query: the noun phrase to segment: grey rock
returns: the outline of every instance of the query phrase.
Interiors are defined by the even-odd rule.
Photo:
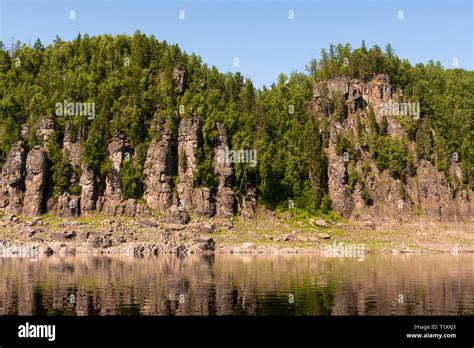
[[[15,214],[21,213],[22,209],[22,201],[21,199],[24,188],[24,183],[26,172],[26,150],[23,142],[19,141],[12,146],[10,150],[5,163],[2,168],[0,179],[0,208],[4,208],[6,214],[12,213]]]
[[[148,206],[159,211],[164,211],[171,206],[172,198],[172,182],[171,180],[173,173],[172,150],[174,143],[170,129],[165,128],[159,141],[154,139],[149,146],[144,166],[144,198]]]
[[[159,226],[158,225],[155,221],[147,219],[148,220],[142,220],[139,222],[139,226],[144,227],[151,227],[155,228]]]
[[[318,219],[316,222],[316,226],[317,224],[318,226],[326,228],[329,227],[328,223],[322,219]]]
[[[81,189],[81,196],[80,198],[81,206],[80,206],[82,214],[91,212],[95,210],[96,206],[96,196],[95,177],[93,171],[88,166],[84,165],[82,168],[82,173],[79,181]]]
[[[56,211],[56,215],[60,217],[74,217],[80,215],[80,198],[77,196],[71,195],[65,191],[58,199]]]
[[[37,216],[43,213],[44,194],[47,177],[48,166],[47,161],[47,153],[40,147],[35,145],[35,148],[30,151],[27,157],[26,164],[26,172],[25,187],[26,189],[23,210],[23,214],[30,217]]]

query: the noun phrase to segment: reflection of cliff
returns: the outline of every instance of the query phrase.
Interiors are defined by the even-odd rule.
[[[126,257],[47,257],[36,260],[0,258],[0,315],[37,315],[41,314],[86,315],[293,315],[411,315],[474,314],[474,270],[464,266],[472,263],[473,255],[427,255],[367,256],[363,263],[353,259],[331,259],[308,255],[300,256],[247,256],[218,255],[181,257],[171,256],[138,258]],[[403,295],[403,303],[398,303],[399,295]],[[294,303],[288,300],[294,295]]]

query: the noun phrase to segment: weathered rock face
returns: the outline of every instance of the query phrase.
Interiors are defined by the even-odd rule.
[[[108,215],[133,215],[148,216],[151,208],[167,213],[168,220],[183,224],[190,222],[190,214],[194,213],[206,217],[217,215],[221,217],[229,217],[233,215],[237,206],[231,186],[234,171],[230,162],[220,160],[219,153],[228,151],[229,145],[224,125],[217,124],[218,135],[214,162],[215,168],[214,172],[218,182],[218,188],[197,187],[195,178],[197,166],[197,151],[203,144],[199,117],[195,116],[181,121],[178,132],[178,138],[174,139],[171,131],[164,129],[160,138],[153,140],[148,149],[143,172],[145,205],[139,204],[133,199],[123,200],[121,172],[123,162],[129,155],[130,147],[123,136],[115,137],[110,141],[108,148],[109,158],[112,164],[110,172],[105,178],[96,177],[91,168],[81,162],[84,149],[81,144],[83,129],[73,136],[69,124],[66,124],[62,146],[73,169],[69,181],[70,187],[78,182],[81,189],[79,197],[64,192],[57,200],[51,196],[53,188],[49,175],[46,149],[54,133],[54,120],[49,116],[43,118],[34,129],[41,144],[27,154],[24,143],[20,142],[13,147],[4,167],[0,183],[0,206],[4,211],[34,216],[50,210],[62,217],[71,217],[96,211]],[[243,208],[250,215],[254,214],[256,206],[256,193],[252,191],[244,198]],[[185,71],[177,69],[175,73],[175,81],[181,89],[185,88]],[[30,130],[25,124],[22,128],[22,137],[28,140]],[[173,194],[173,178],[177,173],[179,182]]]
[[[347,97],[349,90],[349,79],[345,77],[337,77],[332,80],[322,81],[317,83],[314,89],[314,97],[317,99],[326,97],[331,98],[337,93]]]
[[[366,108],[366,103],[363,98],[364,92],[364,85],[362,81],[355,79],[349,81],[347,102],[349,111],[351,112],[355,112],[362,109]]]
[[[178,134],[178,167],[179,183],[177,186],[177,191],[179,202],[179,206],[183,209],[190,212],[195,212],[202,216],[208,217],[212,216],[216,213],[215,192],[209,188],[201,187],[196,187],[195,174],[197,167],[196,151],[202,144],[202,136],[200,124],[198,117],[194,115],[191,119],[183,119],[180,124]]]
[[[369,105],[373,107],[376,116],[381,117],[380,112],[384,103],[391,101],[393,96],[393,89],[390,84],[390,80],[388,76],[383,74],[379,74],[372,80],[367,83],[357,79],[350,80],[345,77],[337,77],[331,80],[323,81],[316,84],[314,90],[314,97],[316,101],[321,101],[329,98],[333,98],[336,94],[340,94],[346,98],[349,111],[354,112],[361,110]]]
[[[77,140],[72,138],[70,130],[69,123],[66,124],[63,146],[68,153],[70,162],[73,168],[74,169],[79,168],[81,161],[81,157],[83,153],[83,149],[81,145]]]
[[[329,146],[326,152],[328,159],[328,187],[329,193],[332,199],[332,208],[341,215],[346,218],[350,216],[353,208],[353,203],[350,191],[347,186],[347,162],[344,161],[343,157],[336,153],[336,138],[338,131],[337,127],[341,127],[339,123],[332,124],[330,135]]]
[[[65,134],[63,144],[63,148],[67,155],[72,169],[70,175],[69,180],[69,184],[72,186],[76,184],[80,181],[80,177],[77,173],[81,167],[81,159],[83,152],[83,148],[80,142],[73,138],[71,134],[69,123],[66,123],[65,130]]]
[[[26,190],[24,199],[23,214],[31,217],[40,215],[43,211],[45,197],[44,196],[45,187],[47,180],[48,172],[47,153],[39,146],[37,146],[29,152],[26,161],[26,173],[25,186]]]
[[[179,183],[177,186],[178,197],[180,206],[189,211],[194,210],[193,197],[195,185],[195,172],[197,167],[196,150],[202,143],[202,136],[200,122],[198,117],[194,116],[191,118],[181,120],[178,132],[178,169]]]
[[[186,78],[186,71],[180,68],[174,68],[173,73],[173,79],[177,86],[180,94],[182,94],[184,91],[186,86],[186,82],[185,78]]]
[[[78,196],[71,195],[65,191],[58,199],[56,211],[56,215],[60,217],[74,217],[80,215],[80,205],[79,200],[80,200]]]
[[[106,180],[106,187],[104,195],[105,197],[121,201],[122,196],[121,181],[120,173],[126,150],[124,141],[119,138],[114,138],[110,143],[108,147],[109,159],[111,160],[112,164],[111,172],[107,175]]]
[[[168,223],[177,224],[186,224],[190,221],[190,217],[188,213],[182,209],[181,209],[175,204],[170,207],[170,208],[166,218],[166,222]]]
[[[438,221],[446,221],[461,222],[464,220],[472,220],[474,209],[474,202],[472,199],[473,195],[465,190],[461,192],[450,186],[445,175],[437,170],[430,162],[423,160],[419,164],[417,170],[417,176],[409,179],[407,187],[408,194],[412,203],[421,210],[421,213],[431,217]]]
[[[257,205],[257,196],[256,189],[251,188],[253,189],[248,189],[243,196],[239,201],[239,212],[242,217],[251,219],[255,217],[256,213]]]
[[[20,135],[22,140],[26,142],[28,141],[30,133],[30,127],[26,124],[22,124],[20,128]]]
[[[231,188],[231,183],[233,175],[233,171],[232,164],[227,159],[227,154],[229,150],[229,146],[227,134],[225,128],[222,124],[217,124],[218,136],[213,162],[214,166],[214,172],[218,179],[218,185],[216,197],[216,202],[217,216],[226,217],[231,217],[235,210],[235,203],[234,194]]]
[[[2,169],[2,175],[0,179],[0,208],[5,208],[6,213],[16,214],[21,212],[22,206],[21,195],[24,190],[25,168],[25,160],[26,154],[24,144],[21,140],[12,146],[7,159]]]
[[[393,94],[393,90],[390,84],[390,80],[387,75],[379,74],[372,80],[366,84],[363,88],[363,98],[365,102],[373,108],[376,116],[377,122],[381,123],[383,115],[381,111],[386,103],[391,102]]]
[[[81,204],[81,213],[90,213],[95,210],[96,204],[95,205],[96,194],[95,179],[93,171],[87,166],[83,166],[82,173],[80,178],[81,196],[80,200]]]
[[[194,189],[192,193],[192,199],[194,206],[194,211],[198,214],[205,217],[211,217],[216,213],[215,208],[214,196],[212,190],[208,188],[203,187],[199,187]]]
[[[36,126],[36,133],[43,146],[46,150],[47,146],[48,148],[49,140],[54,132],[54,121],[52,117],[50,116],[45,116]]]
[[[428,160],[415,161],[416,172],[407,177],[406,183],[392,177],[386,171],[380,172],[369,152],[363,149],[359,136],[359,126],[363,127],[363,133],[369,132],[367,115],[369,105],[374,111],[379,126],[385,116],[388,126],[387,135],[391,137],[406,138],[407,134],[400,123],[393,117],[382,114],[383,108],[400,100],[401,92],[395,94],[387,75],[379,75],[367,83],[357,80],[348,81],[343,78],[317,83],[314,93],[317,107],[322,115],[326,115],[324,108],[326,100],[337,93],[345,95],[349,113],[345,121],[331,123],[329,144],[326,150],[328,161],[328,187],[332,202],[332,208],[342,216],[360,221],[364,217],[372,229],[374,221],[402,222],[420,218],[426,218],[438,221],[456,222],[473,219],[474,204],[472,191],[461,190],[459,185],[448,182],[446,175],[438,171]],[[350,138],[354,144],[357,157],[345,160],[340,154],[336,153],[336,137],[341,133]],[[352,189],[348,187],[348,161],[353,161],[362,181]],[[451,166],[451,176],[461,181],[462,174],[458,165],[454,162]],[[368,192],[371,196],[370,203],[362,196]]]
[[[123,215],[125,211],[125,206],[121,204],[122,198],[121,178],[120,173],[123,161],[125,157],[126,149],[125,143],[123,139],[116,137],[109,143],[108,148],[109,158],[112,164],[111,169],[105,180],[105,190],[103,195],[97,201],[97,210],[107,215]]]
[[[163,134],[161,140],[153,140],[148,149],[144,167],[144,186],[145,190],[144,197],[145,201],[150,208],[165,212],[171,205],[172,195],[172,170],[173,166],[172,161],[172,150],[173,142],[171,132],[167,130]]]

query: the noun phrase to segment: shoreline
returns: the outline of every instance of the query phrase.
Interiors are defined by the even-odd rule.
[[[423,222],[387,225],[367,226],[344,220],[336,216],[315,217],[303,216],[295,216],[285,213],[277,213],[262,209],[254,219],[233,218],[229,219],[205,219],[196,217],[187,225],[166,223],[161,216],[145,217],[110,217],[99,215],[62,219],[55,216],[47,215],[31,219],[13,215],[0,217],[0,257],[43,254],[52,255],[88,254],[95,255],[102,254],[149,255],[176,254],[180,255],[195,254],[318,254],[353,252],[389,254],[406,253],[424,254],[429,253],[474,253],[474,223],[443,223]]]

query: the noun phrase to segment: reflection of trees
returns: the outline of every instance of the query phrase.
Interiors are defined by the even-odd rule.
[[[75,257],[41,257],[36,260],[28,259],[0,258],[0,314],[43,315],[303,315],[448,314],[474,314],[474,269],[464,266],[473,262],[473,255],[385,255],[367,257],[363,263],[353,259],[329,259],[311,255],[267,255],[251,256],[247,255],[165,256],[156,257],[96,256],[79,255]],[[399,294],[403,295],[403,304],[398,303]],[[294,304],[289,299],[290,295],[294,296]]]

